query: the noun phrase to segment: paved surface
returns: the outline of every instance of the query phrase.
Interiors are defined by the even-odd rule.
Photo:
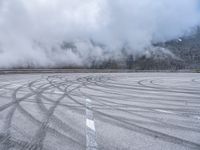
[[[133,73],[127,74],[68,74],[22,75],[0,75],[0,150],[194,150],[200,150],[200,74],[168,73]]]

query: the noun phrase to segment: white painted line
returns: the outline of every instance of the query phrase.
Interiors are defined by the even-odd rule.
[[[23,85],[21,84],[10,84],[5,87],[7,88],[15,88]]]
[[[160,109],[155,109],[155,111],[162,112],[163,113],[174,114],[174,112],[164,110]]]
[[[91,103],[91,100],[90,99],[86,99],[86,102]]]
[[[96,140],[96,136],[95,125],[93,113],[92,108],[92,100],[88,99],[86,99],[86,146],[87,144],[86,150],[98,150],[98,146]]]
[[[87,128],[88,126],[91,130],[95,131],[95,127],[94,122],[93,120],[87,119],[86,122]]]
[[[63,92],[59,92],[55,91],[57,92],[53,92],[51,93],[58,94],[63,94]]]

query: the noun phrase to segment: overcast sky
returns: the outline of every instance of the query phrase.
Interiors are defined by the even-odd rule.
[[[157,42],[164,41],[177,38],[188,32],[194,27],[198,25],[200,21],[199,0],[0,0],[0,67],[25,66],[29,64],[37,66],[49,66],[64,65],[72,63],[78,64],[87,63],[90,56],[99,59],[103,59],[110,56],[105,56],[105,51],[111,56],[119,53],[121,48],[125,44],[129,46],[128,52],[131,53],[143,51],[147,47],[151,46],[152,41]],[[78,55],[69,50],[64,52],[60,49],[60,44],[64,41],[68,41],[73,42],[77,45],[79,54]],[[105,49],[95,47],[90,43],[90,39],[106,45]]]

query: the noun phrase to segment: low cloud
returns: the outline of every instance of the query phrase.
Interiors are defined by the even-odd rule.
[[[141,53],[154,42],[162,42],[179,37],[190,31],[194,27],[198,25],[200,16],[198,5],[198,0],[111,0],[50,0],[0,0],[0,68],[21,67],[26,67],[30,66],[37,67],[55,67],[71,65],[90,65],[92,60],[101,61],[110,57],[120,57],[122,48],[129,54]]]

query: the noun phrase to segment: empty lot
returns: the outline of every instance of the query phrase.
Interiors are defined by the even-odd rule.
[[[123,73],[103,74],[99,73],[93,74],[87,73],[81,73],[69,74],[48,74],[0,75],[0,150],[100,150],[194,150],[200,150],[200,74],[190,73]]]

